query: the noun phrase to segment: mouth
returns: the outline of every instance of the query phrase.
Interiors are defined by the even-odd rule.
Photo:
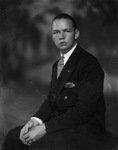
[[[66,42],[61,42],[60,41],[59,46],[66,46]]]

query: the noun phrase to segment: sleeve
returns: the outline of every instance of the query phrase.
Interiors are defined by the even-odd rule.
[[[43,103],[39,109],[33,116],[39,118],[44,122],[49,120],[51,116],[52,110],[50,101],[48,97],[47,98]]]
[[[48,133],[67,128],[69,128],[77,126],[82,125],[91,119],[95,111],[99,111],[98,113],[104,114],[105,108],[103,97],[103,82],[104,74],[99,64],[97,63],[91,63],[85,66],[84,67],[81,72],[80,80],[78,83],[78,96],[77,100],[76,105],[75,105],[71,107],[64,113],[52,119],[45,123],[47,132]]]
[[[34,117],[36,117],[40,119],[44,122],[48,121],[50,119],[52,112],[52,106],[51,95],[50,97],[51,93],[52,87],[54,83],[53,79],[54,67],[56,64],[57,63],[55,63],[52,68],[52,74],[50,88],[49,93],[47,97],[44,101],[40,108],[39,109],[33,116]]]
[[[34,120],[38,121],[39,124],[42,124],[44,122],[42,120],[36,117],[31,117],[31,121],[32,120],[36,119]]]

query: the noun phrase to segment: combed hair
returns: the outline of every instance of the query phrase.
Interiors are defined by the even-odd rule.
[[[55,17],[54,18],[52,22],[52,24],[55,20],[62,19],[67,19],[72,21],[74,29],[76,30],[77,28],[76,23],[72,16],[69,15],[65,13],[61,14],[60,14]]]

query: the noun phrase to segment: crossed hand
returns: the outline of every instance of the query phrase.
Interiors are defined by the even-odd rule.
[[[46,128],[44,123],[40,124],[39,123],[37,120],[33,119],[29,121],[28,121],[25,126],[21,129],[20,136],[20,140],[25,144],[30,146],[32,142],[36,141],[42,138],[46,133]]]

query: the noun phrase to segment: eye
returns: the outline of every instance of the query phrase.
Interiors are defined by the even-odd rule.
[[[53,35],[58,34],[59,34],[59,31],[57,30],[56,29],[53,33]]]
[[[71,31],[71,29],[66,29],[65,32],[70,33]]]
[[[71,32],[71,30],[67,30],[66,32]]]

